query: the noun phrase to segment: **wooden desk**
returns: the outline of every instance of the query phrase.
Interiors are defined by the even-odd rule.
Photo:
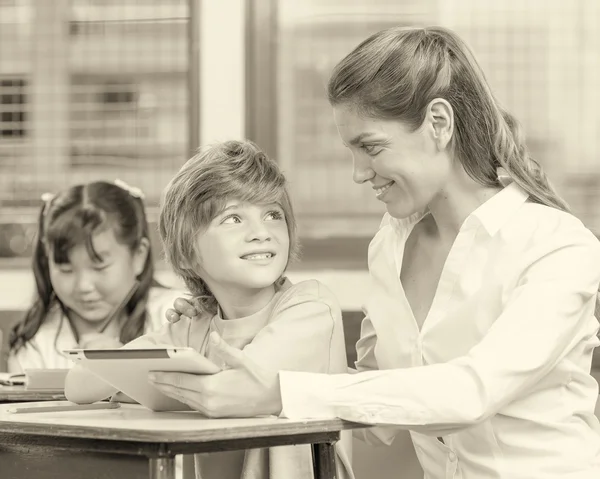
[[[139,405],[123,404],[120,409],[109,410],[56,412],[50,413],[12,414],[8,411],[14,404],[0,405],[0,469],[3,477],[19,478],[32,477],[104,479],[126,477],[130,479],[175,479],[175,455],[269,447],[298,444],[312,444],[315,474],[315,479],[336,478],[334,443],[340,438],[340,431],[364,426],[336,419],[295,421],[275,418],[227,419],[208,419],[194,411],[154,413]],[[56,404],[71,404],[63,401],[39,403],[45,406]]]
[[[49,401],[64,400],[65,398],[64,391],[60,390],[52,391],[34,391],[26,390],[24,386],[0,386],[0,404],[10,402],[45,401]]]

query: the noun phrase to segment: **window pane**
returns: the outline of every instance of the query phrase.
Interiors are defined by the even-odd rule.
[[[41,192],[59,190],[71,184],[98,179],[112,180],[118,177],[143,189],[150,205],[157,203],[161,189],[185,160],[188,153],[188,54],[189,0],[2,0],[0,4],[0,182],[0,202],[5,206],[38,205]]]
[[[277,65],[278,85],[277,112],[279,129],[277,133],[277,157],[291,179],[292,193],[299,216],[306,218],[335,234],[363,234],[374,229],[385,209],[375,198],[370,186],[352,184],[352,157],[338,138],[330,107],[326,98],[326,86],[329,75],[335,64],[365,37],[381,29],[399,24],[412,25],[435,17],[435,1],[406,2],[386,0],[362,1],[319,1],[297,2],[293,0],[280,0],[278,4],[278,46]]]

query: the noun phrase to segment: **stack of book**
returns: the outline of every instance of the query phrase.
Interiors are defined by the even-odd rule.
[[[42,391],[49,391],[64,390],[66,375],[70,369],[28,369],[23,373],[0,373],[0,386],[24,386],[25,390]]]

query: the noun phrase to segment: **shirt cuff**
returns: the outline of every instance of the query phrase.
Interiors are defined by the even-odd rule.
[[[316,418],[320,419],[336,417],[335,411],[332,402],[334,388],[330,376],[325,374],[285,371],[280,371],[279,375],[281,396],[282,400],[282,411],[280,417],[292,419],[307,419]]]

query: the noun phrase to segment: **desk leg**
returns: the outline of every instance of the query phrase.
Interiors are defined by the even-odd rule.
[[[172,457],[149,458],[149,479],[175,479],[175,458],[173,455]]]
[[[336,470],[336,457],[333,443],[321,443],[319,444],[312,444],[314,476],[314,479],[337,479]]]

